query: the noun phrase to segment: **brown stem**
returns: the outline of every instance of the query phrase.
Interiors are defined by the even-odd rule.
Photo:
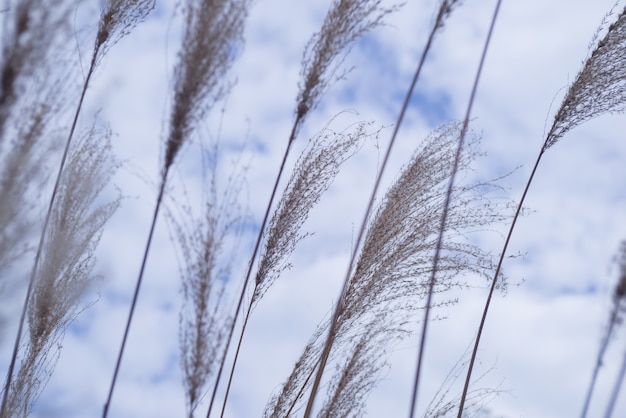
[[[482,69],[485,61],[488,48],[493,32],[502,0],[498,0],[492,18],[474,81],[461,132],[446,195],[433,262],[433,266],[429,283],[429,288],[425,308],[425,312],[422,327],[419,350],[409,417],[414,418],[417,405],[417,397],[426,339],[427,328],[428,324],[433,293],[443,240],[443,236],[445,231],[448,211],[463,145],[465,136],[467,131]],[[460,412],[464,402],[464,397],[461,402]]]
[[[34,285],[37,270],[43,249],[44,242],[50,220],[53,207],[60,184],[62,175],[69,152],[70,147],[82,106],[91,77],[95,69],[99,46],[96,44],[92,57],[89,69],[85,79],[79,100],[65,145],[48,208],[42,229],[35,257],[31,271],[26,294],[22,309],[17,333],[10,363],[4,387],[5,388],[0,409],[0,417],[4,417],[10,387],[24,326],[27,311],[30,298]]]
[[[538,156],[529,178],[522,195],[505,241],[495,272],[487,299],[484,308],[473,350],[468,369],[459,408],[458,418],[461,418],[464,403],[466,399],[474,363],[477,355],[477,351],[492,297],[497,283],[497,279],[499,275],[505,254],[517,220],[521,211],[522,206],[544,152],[544,146]]]
[[[376,178],[374,186],[363,218],[346,273],[340,295],[336,304],[323,351],[320,357],[320,362],[309,398],[304,416],[304,418],[310,418],[315,399],[334,339],[334,334],[340,314],[343,309],[343,300],[349,284],[350,275],[353,269],[357,254],[359,248],[363,239],[368,219],[369,219],[385,168],[389,159],[390,153],[407,110],[414,89],[417,82],[427,55],[432,43],[438,26],[436,24],[429,37],[404,100],[389,143]]]
[[[161,180],[161,183],[155,206],[152,222],[148,236],[140,269],[135,288],[126,325],[116,363],[113,376],[104,408],[102,418],[107,417],[110,404],[120,367],[123,354],[129,333],[129,331],[137,301],[145,269],[153,235],[158,217],[159,210],[163,199],[168,174],[170,166],[169,165],[164,168]]]

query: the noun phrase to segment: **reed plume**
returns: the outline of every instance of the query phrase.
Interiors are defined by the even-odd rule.
[[[95,204],[119,165],[111,155],[110,131],[100,133],[93,128],[86,133],[70,156],[51,216],[50,228],[43,246],[40,265],[37,271],[28,306],[28,341],[24,343],[24,353],[19,369],[8,391],[7,404],[2,417],[24,417],[28,415],[33,405],[52,373],[59,354],[65,331],[74,318],[86,307],[81,303],[84,293],[98,277],[92,273],[96,262],[94,253],[106,223],[120,205],[120,197],[103,204]]]
[[[137,25],[145,20],[155,7],[155,0],[107,0],[103,6],[101,11],[97,33],[92,52],[92,66],[103,58],[110,49],[113,46],[125,36],[129,34]],[[94,71],[91,67],[89,72]]]
[[[69,54],[74,52],[69,41],[69,18],[75,1],[62,1],[53,6],[44,2],[23,0],[14,2],[9,13],[3,20],[2,55],[0,65],[0,81],[2,92],[0,99],[0,153],[2,157],[0,196],[0,230],[0,275],[4,276],[10,264],[31,248],[31,236],[40,225],[34,219],[32,211],[35,207],[28,200],[35,196],[40,197],[49,174],[44,162],[54,155],[59,142],[56,130],[68,105],[64,103],[74,90]],[[13,375],[37,264],[35,260],[30,275],[18,325],[18,330],[5,380],[0,415],[4,412]],[[44,234],[42,229],[36,260],[39,258]]]
[[[292,413],[298,411],[302,406],[300,402],[305,390],[310,384],[309,382],[319,364],[319,359],[323,348],[318,342],[327,331],[326,326],[318,326],[305,347],[300,357],[293,367],[290,375],[277,393],[273,394],[266,404],[263,414],[263,418],[286,418],[290,417]]]
[[[462,413],[462,407],[469,387],[473,366],[493,292],[497,284],[500,270],[517,220],[525,199],[544,153],[553,146],[568,132],[583,123],[608,113],[622,113],[626,108],[626,6],[609,26],[608,22],[614,15],[613,9],[608,13],[593,38],[590,55],[585,60],[582,68],[568,89],[540,150],[519,202],[502,249],[492,280],[492,285],[486,300],[479,326],[460,404],[459,417]],[[586,414],[584,406],[583,417]]]
[[[25,320],[35,282],[35,276],[38,269],[56,198],[61,186],[61,179],[70,150],[73,137],[89,82],[98,62],[104,55],[109,46],[131,31],[133,27],[147,15],[154,6],[154,0],[133,1],[123,0],[106,1],[102,14],[92,54],[91,61],[74,114],[73,120],[70,126],[48,207],[43,224],[22,310],[12,357],[7,374],[6,387],[10,387]],[[71,10],[78,5],[74,2],[65,1],[52,7],[46,8],[42,5],[30,4],[35,2],[23,1],[16,5],[17,22],[16,27],[17,39],[23,36],[26,29],[35,23],[40,25],[34,31],[35,35],[33,39],[42,38],[41,43],[46,45],[57,37],[61,24],[67,21]],[[9,104],[14,101],[13,94],[15,90],[15,69],[11,66],[2,72],[2,82]],[[0,102],[0,137],[3,123],[3,104]],[[27,47],[23,49],[37,52],[37,48]],[[9,45],[16,49],[20,55],[18,45]],[[55,61],[64,64],[58,55]],[[4,410],[6,397],[1,404]],[[38,33],[43,29],[50,32]],[[36,23],[37,18],[44,20]],[[38,53],[32,54],[37,59]],[[25,42],[27,46],[32,39]],[[26,10],[30,6],[34,10]],[[27,65],[29,60],[24,60]],[[16,54],[15,50],[10,52]]]
[[[181,254],[180,261],[183,300],[183,307],[180,314],[179,331],[181,362],[186,399],[187,416],[192,417],[212,376],[220,362],[226,335],[232,319],[224,314],[225,285],[231,278],[232,264],[236,255],[234,250],[239,246],[240,230],[244,220],[237,200],[242,180],[241,173],[233,174],[226,183],[223,194],[219,192],[217,181],[218,147],[216,143],[211,152],[203,148],[201,155],[211,154],[208,160],[208,174],[203,191],[202,213],[199,217],[194,215],[190,206],[181,207],[181,214],[169,216]]]
[[[26,199],[33,187],[41,189],[42,161],[43,150],[53,152],[56,146],[46,136],[52,128],[56,117],[65,109],[64,99],[74,88],[66,81],[72,78],[63,70],[50,73],[47,69],[54,60],[58,68],[68,64],[66,59],[69,25],[67,21],[72,3],[67,1],[59,2],[58,7],[51,7],[34,0],[24,0],[13,4],[3,19],[2,44],[0,59],[0,155],[2,159],[0,175],[0,275],[19,255],[24,253],[24,238],[33,232],[33,220],[29,219],[32,206]]]
[[[589,120],[608,113],[622,113],[626,108],[626,69],[624,64],[626,60],[626,7],[617,17],[614,22],[608,25],[608,20],[613,14],[613,10],[609,13],[593,37],[597,40],[602,33],[607,32],[595,45],[591,53],[586,59],[582,68],[568,89],[545,140],[542,153],[551,147],[570,130]]]
[[[338,132],[334,131],[328,125],[312,138],[296,163],[291,176],[267,228],[264,247],[255,277],[255,282],[249,309],[256,305],[268,289],[277,279],[283,271],[289,267],[288,260],[298,244],[307,234],[301,232],[302,226],[308,218],[310,212],[320,199],[325,191],[329,188],[344,162],[354,155],[366,139],[377,136],[378,132],[370,133],[366,131],[367,123],[362,122]]]
[[[330,336],[331,346],[329,359],[344,365],[355,365],[355,370],[340,369],[336,378],[347,384],[332,386],[343,393],[332,393],[325,405],[333,405],[338,398],[351,409],[359,410],[378,377],[376,373],[384,369],[386,355],[393,344],[411,334],[415,315],[420,308],[414,301],[423,301],[428,291],[428,277],[431,270],[432,252],[435,246],[450,166],[455,158],[455,144],[460,132],[458,124],[448,124],[435,131],[416,152],[383,198],[369,223],[365,240],[343,298],[338,301],[337,320]],[[441,293],[464,286],[462,276],[466,274],[478,274],[486,277],[493,265],[489,256],[477,247],[466,242],[463,236],[469,231],[503,220],[499,205],[483,193],[489,184],[469,184],[455,188],[450,213],[450,221],[446,233],[449,239],[444,248],[439,277],[434,291]],[[286,417],[291,411],[299,409],[303,394],[312,384],[310,379],[319,366],[319,357],[307,358],[301,357],[280,394],[274,397],[266,408],[265,416]],[[318,329],[305,351],[305,356],[320,355],[326,343],[322,337],[332,324],[328,321]],[[465,152],[460,162],[460,171],[466,173],[476,152]],[[367,377],[367,384],[357,376]],[[454,301],[443,301],[440,306]]]
[[[267,235],[257,271],[251,298],[244,319],[227,388],[227,393],[231,385],[237,357],[252,310],[271,286],[289,266],[288,260],[298,244],[307,234],[300,231],[308,218],[310,212],[331,184],[344,162],[356,153],[365,140],[369,137],[377,136],[378,132],[370,133],[366,131],[367,123],[361,122],[339,132],[335,132],[327,126],[312,138],[298,160],[267,228]]]
[[[44,139],[48,127],[55,114],[46,102],[30,105],[23,114],[20,125],[17,129],[15,138],[11,142],[12,147],[3,156],[0,172],[0,273],[4,272],[15,260],[24,255],[28,247],[23,237],[29,236],[32,231],[32,221],[28,215],[34,207],[27,202],[27,196],[34,186],[41,182],[43,157],[36,148],[45,146]],[[4,274],[0,274],[1,281],[8,279]]]
[[[174,84],[173,103],[163,165],[163,179],[185,140],[189,138],[197,125],[217,102],[225,96],[232,85],[226,75],[240,50],[243,40],[244,25],[251,0],[189,0],[185,3],[184,18],[185,22],[182,46],[178,56],[178,61],[173,74]]]
[[[189,141],[197,126],[212,108],[228,91],[231,85],[228,81],[227,74],[235,60],[243,42],[243,33],[250,0],[188,0],[184,6],[183,15],[184,25],[182,43],[173,73],[173,100],[163,162],[161,168],[161,177],[151,225],[124,332],[108,396],[103,413],[103,418],[107,415],[139,293],[155,227],[168,178],[169,171],[185,142]]]
[[[385,16],[397,10],[400,6],[383,7],[380,0],[334,0],[328,11],[320,31],[314,34],[307,44],[304,51],[301,65],[299,91],[296,101],[295,119],[290,141],[295,138],[300,127],[309,113],[317,107],[321,98],[333,82],[343,76],[342,69],[342,63],[353,45],[364,34],[382,24]]]
[[[57,47],[69,28],[69,17],[76,4],[76,0],[60,0],[53,5],[44,0],[14,0],[7,10],[7,16],[3,18],[2,39],[2,45],[0,59],[0,147],[6,139],[5,131],[7,121],[15,111],[14,105],[29,89],[34,77],[44,69],[48,68],[47,64],[55,52],[59,53]],[[57,55],[57,60],[61,57]]]
[[[385,350],[390,344],[389,337],[388,320],[382,316],[380,316],[367,325],[361,336],[355,336],[356,343],[351,348],[351,352],[347,353],[342,364],[338,364],[334,375],[331,380],[327,390],[327,397],[318,415],[320,417],[329,418],[360,417],[365,415],[367,396],[375,386],[381,374],[387,365],[385,361],[380,361],[381,358],[385,358]]]

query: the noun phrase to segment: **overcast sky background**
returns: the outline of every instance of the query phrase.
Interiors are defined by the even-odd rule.
[[[504,390],[486,406],[494,417],[556,418],[579,415],[610,307],[610,295],[618,273],[611,262],[626,234],[626,119],[620,115],[598,118],[571,131],[545,155],[526,202],[529,213],[519,221],[508,251],[522,256],[506,260],[504,268],[511,284],[507,294],[497,293],[484,333],[475,377],[492,368],[482,386]],[[290,161],[291,167],[308,139],[341,110],[354,109],[355,113],[337,116],[332,126],[338,131],[358,120],[374,121],[374,126],[386,126],[377,141],[367,142],[356,157],[348,161],[303,228],[316,233],[302,242],[291,259],[293,266],[269,291],[253,314],[243,347],[226,416],[235,418],[258,417],[273,391],[284,381],[314,328],[336,300],[355,232],[360,225],[382,153],[436,13],[436,1],[410,1],[355,46],[344,65],[355,69],[333,86],[303,128]],[[111,50],[99,69],[87,98],[87,115],[94,114],[113,128],[115,153],[127,163],[114,180],[127,198],[102,237],[97,270],[104,277],[97,291],[100,299],[69,329],[56,371],[37,406],[34,416],[86,417],[102,413],[152,213],[170,94],[170,75],[176,52],[180,20],[172,19],[174,1],[157,1],[157,8],[150,18]],[[474,166],[477,178],[488,179],[512,173],[503,180],[509,199],[517,200],[569,82],[573,80],[586,56],[590,39],[613,0],[503,1],[474,106],[472,128],[481,133],[484,156]],[[214,110],[203,130],[207,138],[221,138],[223,179],[242,148],[249,167],[241,199],[258,226],[291,128],[302,51],[308,39],[321,25],[330,0],[258,0],[249,13],[245,47],[231,74],[236,83],[228,99]],[[111,410],[111,417],[183,417],[184,401],[178,355],[178,315],[181,299],[176,260],[165,219],[160,217]],[[419,142],[441,123],[463,117],[495,1],[467,0],[455,11],[436,40],[402,128],[384,182],[388,185]],[[418,410],[423,412],[445,376],[472,341],[487,292],[484,285],[459,293],[460,303],[445,312],[447,319],[430,324]],[[369,417],[405,417],[408,413],[419,333],[393,349],[391,367],[368,401]],[[623,336],[613,342],[598,382],[590,416],[602,415],[626,346]],[[176,165],[176,184],[183,180],[192,194],[198,188],[201,169],[192,163],[198,149],[190,145]],[[484,249],[498,253],[504,237],[493,233],[475,237]],[[245,265],[251,232],[240,250],[239,264]],[[626,411],[624,395],[615,411]]]

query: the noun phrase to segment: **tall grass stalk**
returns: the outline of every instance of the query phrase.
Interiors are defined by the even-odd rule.
[[[10,387],[11,381],[31,293],[33,289],[36,273],[43,249],[44,242],[52,214],[54,204],[61,183],[61,179],[77,124],[89,83],[98,62],[104,55],[109,48],[123,36],[131,31],[133,27],[141,21],[154,7],[154,0],[109,0],[105,5],[102,12],[90,63],[83,85],[65,144],[48,207],[43,224],[32,269],[20,319],[12,357],[7,374],[6,387]],[[61,15],[67,19],[72,8],[77,7],[72,3],[63,4],[66,8]],[[10,101],[14,89],[9,87],[6,96]],[[5,407],[6,398],[3,398],[1,412]],[[29,19],[25,15],[19,19]],[[53,14],[50,10],[43,12]],[[0,126],[3,120],[0,115]],[[50,37],[49,33],[43,36]],[[17,13],[23,13],[20,9]]]
[[[0,220],[2,228],[0,250],[11,249],[0,257],[0,271],[21,255],[21,250],[16,251],[10,248],[18,248],[23,234],[31,232],[23,210],[25,191],[29,189],[42,171],[36,168],[38,145],[42,145],[44,136],[50,135],[50,125],[54,117],[60,115],[62,107],[54,96],[63,85],[62,80],[53,75],[47,83],[38,81],[39,68],[45,68],[55,53],[61,58],[65,56],[63,41],[66,40],[71,2],[62,2],[55,8],[33,0],[13,3],[13,12],[4,20],[2,60],[0,67],[0,147],[14,146],[8,152],[10,159],[2,169],[2,199]],[[21,313],[18,331],[3,388],[2,402],[0,406],[0,417],[5,415],[22,332],[35,274],[33,269]],[[21,111],[25,111],[26,124],[12,132],[6,124]],[[44,91],[35,93],[32,102],[20,101],[31,82]],[[4,141],[12,134],[18,134],[10,144]],[[20,174],[30,168],[35,169],[33,174]],[[44,243],[42,234],[40,246]]]
[[[626,353],[624,353],[621,366],[610,396],[609,401],[605,414],[605,418],[610,418],[613,414],[614,408],[621,388],[626,374]]]
[[[616,260],[618,267],[618,280],[612,295],[612,307],[609,318],[608,325],[601,342],[599,352],[594,367],[582,410],[582,417],[585,417],[589,407],[598,374],[604,360],[604,356],[611,340],[623,322],[626,311],[626,240],[621,245]],[[618,379],[614,387],[605,416],[610,417],[623,378],[624,370],[623,365],[618,375]]]
[[[320,360],[307,407],[306,418],[310,415],[323,372],[332,346],[331,337],[338,318],[338,314],[341,301],[347,289],[349,277],[354,267],[358,249],[362,242],[367,224],[380,184],[401,125],[409,105],[410,100],[420,75],[427,56],[437,33],[443,26],[446,18],[450,15],[457,1],[451,1],[443,0],[440,5],[435,23],[430,33],[403,102],[387,148],[383,157],[367,207],[357,235],[354,250],[351,256],[338,301],[335,307],[332,320],[331,321],[325,346],[321,354]]]
[[[296,101],[294,121],[281,162],[260,227],[253,251],[249,261],[242,289],[235,312],[235,317],[226,344],[225,352],[228,351],[234,332],[236,321],[241,312],[245,295],[248,290],[253,268],[256,260],[270,215],[291,149],[301,127],[309,115],[318,105],[323,95],[334,82],[346,74],[342,72],[342,64],[349,50],[359,38],[369,31],[382,24],[385,16],[397,10],[399,6],[385,8],[381,6],[382,0],[333,0],[319,32],[315,33],[306,45],[301,64],[299,92]],[[210,416],[215,399],[226,355],[218,372],[217,383],[214,388],[206,418]],[[240,348],[238,345],[229,378],[229,388]],[[226,389],[223,406],[226,405],[229,389]],[[240,341],[245,331],[244,327]]]
[[[611,25],[605,20],[596,33],[592,51],[585,61],[582,68],[568,89],[538,155],[521,197],[500,254],[500,258],[494,273],[491,286],[479,325],[472,355],[461,400],[461,407],[467,395],[474,363],[490,304],[498,279],[508,245],[525,199],[540,162],[545,152],[570,130],[589,120],[605,114],[624,112],[626,105],[626,6]],[[584,407],[582,416],[586,416],[586,407]],[[602,32],[606,32],[602,38],[598,40]],[[614,14],[611,9],[609,17]],[[462,411],[460,407],[459,418]]]
[[[163,162],[161,168],[160,181],[151,224],[139,273],[137,279],[123,336],[103,413],[103,418],[107,416],[120,367],[122,358],[139,293],[160,208],[162,203],[170,169],[184,144],[189,141],[202,118],[210,111],[217,101],[223,98],[231,87],[227,75],[243,42],[243,33],[250,0],[187,0],[184,6],[183,15],[184,23],[182,43],[173,75],[173,100]]]
[[[456,154],[450,174],[448,187],[441,217],[441,221],[437,241],[433,258],[433,267],[429,283],[429,289],[426,301],[418,353],[418,357],[415,376],[409,417],[414,418],[417,405],[417,397],[426,340],[427,331],[430,315],[430,310],[443,242],[444,234],[447,227],[449,209],[460,158],[464,144],[465,136],[467,131],[476,94],[486,55],[500,7],[501,1],[498,0],[492,18],[476,75],[473,84],[461,131],[459,136]],[[463,407],[463,402],[461,401],[460,412]],[[460,418],[461,412],[458,413]]]
[[[94,253],[105,225],[120,205],[120,197],[95,207],[95,203],[115,172],[118,166],[111,153],[110,131],[100,133],[93,128],[88,131],[68,158],[68,163],[62,177],[51,215],[50,227],[41,251],[41,262],[38,266],[28,306],[29,339],[24,345],[24,355],[14,380],[5,390],[7,400],[2,413],[3,417],[26,417],[53,372],[66,328],[84,308],[81,304],[81,299],[97,278],[92,272],[95,262]]]

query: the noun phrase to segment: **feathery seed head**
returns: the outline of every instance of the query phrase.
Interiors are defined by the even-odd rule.
[[[201,120],[214,104],[226,94],[231,86],[225,75],[230,68],[243,41],[244,22],[247,16],[250,0],[188,0],[184,12],[185,27],[181,49],[178,55],[178,61],[174,70],[174,92],[173,105],[163,167],[165,170],[170,167],[180,149],[192,132],[196,123]]]
[[[382,0],[334,0],[326,16],[320,31],[314,34],[305,47],[301,64],[299,92],[296,100],[297,102],[294,126],[294,134],[289,141],[294,140],[299,129],[309,112],[316,108],[323,94],[335,80],[342,76],[338,73],[342,63],[353,45],[362,35],[380,25],[386,15],[398,9],[398,5],[387,7],[381,6]]]
[[[80,304],[85,291],[96,279],[92,272],[95,264],[94,254],[105,224],[119,206],[120,198],[95,207],[94,203],[118,167],[110,152],[110,131],[101,136],[92,128],[79,143],[69,157],[51,215],[51,219],[42,250],[41,262],[38,266],[28,307],[29,340],[24,344],[24,353],[19,370],[10,386],[8,394],[8,416],[27,416],[56,365],[66,328],[85,307]]]
[[[565,133],[589,120],[607,113],[620,113],[626,109],[626,8],[624,8],[615,21],[609,26],[605,35],[597,44],[568,90],[545,141],[542,152],[554,145]]]
[[[6,122],[10,116],[14,104],[32,84],[32,76],[39,72],[47,70],[47,60],[54,56],[58,61],[60,52],[56,47],[63,44],[69,34],[69,18],[77,0],[60,0],[54,3],[44,0],[24,0],[15,3],[3,19],[3,25],[0,58],[0,144],[2,143]]]
[[[339,302],[337,323],[332,336],[332,348],[328,358],[342,365],[332,382],[332,390],[325,405],[347,405],[351,411],[358,411],[385,365],[385,349],[411,333],[414,313],[422,307],[418,304],[426,295],[432,264],[432,254],[434,250],[450,172],[455,157],[457,140],[462,124],[447,124],[433,133],[415,154],[383,198],[369,223],[369,228],[356,266],[350,278],[344,297]],[[506,217],[499,212],[504,208],[485,199],[484,188],[498,189],[496,185],[480,183],[456,187],[448,214],[447,237],[443,250],[435,292],[440,293],[464,286],[459,276],[469,274],[489,278],[494,265],[491,255],[465,240],[465,234],[477,228],[503,221]],[[302,357],[297,367],[310,367],[305,370],[294,370],[282,393],[274,397],[268,406],[270,411],[278,405],[293,405],[296,409],[301,402],[300,397],[312,385],[308,378],[316,370],[318,358],[307,359]],[[327,321],[318,330],[302,356],[320,354],[326,342],[321,337],[331,324]],[[459,164],[460,173],[468,173],[470,161],[478,154],[472,149],[478,138],[472,138],[467,145],[470,150],[464,153]],[[438,306],[454,302],[442,300]],[[300,390],[292,388],[297,384]]]
[[[366,124],[362,122],[342,132],[335,132],[326,127],[313,138],[296,163],[294,170],[280,201],[268,225],[266,241],[257,272],[255,289],[252,299],[255,304],[271,285],[288,266],[287,261],[299,241],[307,235],[300,232],[302,226],[307,219],[310,211],[330,185],[339,171],[340,166],[357,151],[365,138],[376,134],[367,133],[365,129]]]
[[[99,60],[108,50],[111,47],[126,35],[130,33],[136,25],[142,22],[155,7],[155,0],[107,0],[101,13],[99,25],[94,48],[95,55],[94,59]]]
[[[238,195],[243,180],[240,174],[233,175],[229,179],[222,194],[218,194],[217,178],[217,158],[210,159],[206,191],[202,193],[202,212],[200,216],[194,215],[190,204],[184,205],[178,214],[169,213],[168,217],[173,226],[174,236],[180,249],[179,266],[182,285],[183,303],[179,318],[179,335],[180,357],[186,401],[187,415],[191,416],[198,405],[209,381],[222,357],[228,329],[232,322],[232,318],[222,313],[226,297],[225,282],[231,275],[232,262],[235,258],[242,220],[241,212],[238,202]],[[177,200],[173,199],[175,207],[179,207]]]
[[[439,29],[443,27],[446,19],[450,16],[455,7],[461,3],[461,0],[442,0],[438,12],[435,23],[435,29]]]

